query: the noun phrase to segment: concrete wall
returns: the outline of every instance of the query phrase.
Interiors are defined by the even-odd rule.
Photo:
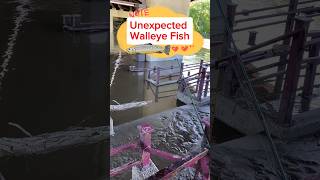
[[[116,38],[116,37],[113,32],[114,31],[114,27],[113,22],[114,17],[126,18],[129,17],[129,12],[127,11],[120,10],[110,9],[110,52],[118,52],[117,49],[117,47],[115,47],[115,43],[114,42]]]

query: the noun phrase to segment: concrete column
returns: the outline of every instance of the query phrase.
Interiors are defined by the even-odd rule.
[[[111,52],[117,50],[115,46],[115,41],[116,37],[113,32],[114,32],[113,18],[114,19],[116,17],[121,18],[125,18],[125,19],[129,17],[129,11],[125,11],[121,10],[110,9],[110,48]]]
[[[114,37],[114,33],[112,32],[114,32],[113,17],[114,17],[112,13],[111,14],[111,9],[110,12],[110,49],[111,51],[115,49],[114,44],[114,38],[117,38],[115,37]]]
[[[213,62],[222,58],[227,52],[227,40],[226,35],[227,37],[226,30],[226,23],[222,13],[219,8],[218,1],[211,1],[210,9],[211,13],[210,20],[211,20],[210,29],[210,41],[212,49],[211,50],[211,66],[212,71],[211,78],[213,78],[213,85],[211,85],[211,92],[212,96],[210,100],[211,107],[211,111],[214,112],[212,116],[214,117],[211,121],[210,132],[210,143],[219,136],[219,128],[216,124],[217,119],[215,117],[216,113],[221,107],[216,106],[216,93],[220,90],[224,80],[224,74],[223,70],[216,68]],[[222,9],[225,14],[227,10],[227,4],[231,0],[220,1],[222,4]],[[214,42],[220,42],[218,41],[225,42],[221,45],[213,47]]]
[[[147,8],[157,6],[161,6],[169,8],[174,11],[182,14],[188,15],[189,7],[191,1],[189,0],[175,0],[174,2],[171,0],[145,0]],[[162,60],[160,61],[167,60],[172,60],[176,58],[180,58],[181,57],[177,56],[170,58],[160,58],[162,59],[151,57],[152,56],[147,56],[147,61],[155,61]]]
[[[176,12],[181,13],[187,15],[188,15],[189,6],[190,2],[190,0],[173,0],[175,1],[169,0],[146,0],[146,3],[147,7],[159,6],[163,6],[171,9],[175,11]]]

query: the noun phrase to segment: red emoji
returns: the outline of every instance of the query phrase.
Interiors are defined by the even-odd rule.
[[[184,51],[188,50],[189,47],[187,46],[183,46],[182,49]]]
[[[177,50],[178,52],[178,46],[174,46],[173,45],[172,50],[176,52]]]

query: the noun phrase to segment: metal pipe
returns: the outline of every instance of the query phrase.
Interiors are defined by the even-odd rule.
[[[204,83],[206,75],[206,69],[207,69],[206,67],[202,67],[201,70],[199,85],[196,87],[198,87],[196,91],[198,92],[197,95],[198,100],[201,101],[203,90]]]
[[[300,73],[301,69],[301,64],[303,57],[304,52],[303,48],[305,44],[310,23],[312,19],[304,17],[299,17],[295,19],[295,30],[301,30],[299,34],[298,34],[293,38],[291,47],[290,51],[286,74],[286,79],[284,85],[283,92],[281,98],[279,111],[282,113],[280,113],[279,122],[283,125],[287,125],[291,126],[293,122],[292,121],[292,116],[298,83]]]
[[[314,86],[315,78],[317,74],[317,68],[319,63],[314,60],[320,61],[320,55],[319,57],[320,51],[320,43],[317,44],[315,44],[310,47],[309,56],[311,60],[309,60],[306,67],[306,71],[305,76],[303,90],[301,97],[302,97],[301,106],[301,110],[302,112],[309,111],[310,107],[310,103],[311,103]],[[315,38],[317,37],[312,37]]]
[[[320,37],[320,31],[318,30],[314,30],[316,31],[311,31],[308,33],[308,37]]]
[[[260,49],[261,48],[277,42],[291,37],[292,36],[300,32],[301,32],[301,30],[297,30],[295,31],[294,31],[290,33],[276,37],[272,39],[266,41],[258,44],[257,45],[240,51],[240,53],[241,55],[246,54],[257,49]]]
[[[270,68],[276,67],[277,66],[282,65],[287,63],[287,61],[285,62],[279,62],[273,63],[263,66],[257,68],[251,71],[248,71],[248,74],[251,74],[256,73],[260,71],[266,70]]]
[[[115,4],[128,6],[133,7],[135,7],[137,3],[127,2],[129,1],[115,0],[110,0],[110,3],[114,3]]]
[[[313,17],[320,16],[320,13],[314,13],[316,14],[306,15],[306,17]]]
[[[231,30],[230,32],[226,32],[231,34],[227,34],[227,41],[226,39],[227,43],[227,48],[231,48],[231,39],[230,37],[232,36],[234,24],[235,24],[235,19],[237,4],[231,2],[227,3],[227,9],[228,23]]]
[[[201,75],[203,63],[203,62],[202,58],[199,65],[199,72],[198,73],[200,78]],[[200,79],[198,77],[198,80],[196,90],[197,91],[199,87],[198,88]]]
[[[297,12],[295,11],[293,12],[284,12],[271,14],[258,16],[254,17],[246,18],[235,20],[235,23],[247,22],[257,20],[269,18],[275,17],[282,16],[290,14],[294,14]]]
[[[140,165],[141,163],[141,161],[134,161],[127,163],[121,166],[110,170],[110,177],[113,177],[118,175],[130,169],[134,166]]]
[[[254,17],[238,19],[239,20],[235,20],[235,23],[239,23],[251,21],[270,18],[281,16],[287,15],[291,16],[289,15],[295,15],[297,13],[304,12],[302,11],[306,9],[307,8],[302,8],[298,9],[294,10],[294,9],[288,11],[288,12],[272,13],[274,14],[263,15]],[[312,14],[310,15],[305,16],[307,17],[311,17],[319,15],[320,14]],[[317,10],[317,8],[311,7],[310,8],[310,9],[315,10]]]
[[[293,29],[294,24],[294,20],[295,14],[288,14],[286,22],[285,30],[284,34],[286,34],[292,31]],[[283,78],[281,74],[279,77],[278,75],[274,88],[274,92],[275,94],[279,91],[281,90],[283,83]],[[296,11],[298,6],[298,0],[290,0],[290,1],[288,9],[289,12]],[[282,44],[285,45],[289,45],[291,40],[291,36],[290,38],[284,39]],[[287,54],[280,56],[279,60],[280,62],[288,60],[287,59]],[[278,67],[278,71],[280,71],[284,70],[286,66],[284,65],[279,65]]]
[[[285,20],[281,20],[279,21],[278,21],[267,23],[257,25],[253,26],[246,27],[242,28],[235,29],[234,28],[233,33],[235,32],[238,32],[247,30],[254,29],[258,28],[272,25],[285,23],[287,21]]]
[[[302,63],[310,63],[319,64],[320,62],[320,56],[316,56],[314,57],[310,56],[312,57],[307,58],[302,61]],[[317,55],[315,52],[311,52],[310,54],[316,54]]]
[[[282,71],[278,72],[267,75],[256,78],[250,80],[250,82],[254,83],[258,83],[266,79],[268,79],[278,76],[278,75],[286,73],[286,71]]]
[[[169,179],[175,176],[177,172],[178,172],[184,169],[185,168],[191,167],[198,163],[200,160],[206,157],[208,153],[208,149],[205,149],[204,151],[194,156],[195,157],[190,156],[185,158],[172,166],[170,166],[161,170],[154,175],[149,178],[150,179]],[[208,179],[206,178],[205,178],[206,180]]]
[[[137,143],[132,143],[124,145],[123,145],[119,147],[113,148],[111,148],[110,152],[110,156],[113,156],[123,152],[130,149],[131,150],[133,150],[137,148],[137,146],[138,148]]]
[[[143,124],[138,126],[140,141],[142,152],[142,159],[141,159],[143,167],[146,167],[150,165],[151,161],[150,156],[150,152],[149,152],[146,150],[151,148],[151,134],[153,130],[153,129],[150,125],[146,124]]]
[[[264,11],[276,9],[284,8],[289,6],[289,4],[285,4],[283,5],[276,6],[270,7],[268,7],[256,9],[248,10],[244,10],[241,12],[237,12],[236,15],[248,15],[252,13]],[[310,0],[306,1],[300,2],[298,4],[300,5],[309,3],[316,2],[320,1],[320,0]]]
[[[252,46],[256,45],[256,36],[258,32],[256,31],[251,31],[250,30],[249,35],[248,45]]]
[[[183,76],[184,67],[184,63],[182,61],[180,68],[180,78],[179,78],[180,80]]]
[[[210,81],[208,81],[210,77],[210,75],[206,75],[206,79],[208,79],[204,82],[206,82],[205,87],[204,93],[204,97],[207,97],[208,90]]]
[[[182,157],[178,155],[172,154],[167,152],[152,148],[149,148],[148,151],[153,155],[157,155],[155,156],[161,157],[167,160],[173,161],[177,161],[182,159]]]

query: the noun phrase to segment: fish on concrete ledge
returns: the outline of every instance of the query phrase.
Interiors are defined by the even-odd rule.
[[[153,101],[142,101],[138,102],[133,102],[124,104],[114,105],[110,105],[110,111],[122,111],[134,108],[136,108],[144,106],[152,102]]]
[[[130,54],[134,54],[139,53],[143,54],[158,53],[166,53],[164,54],[169,55],[170,51],[170,45],[165,46],[153,45],[151,43],[149,44],[136,45],[127,49],[127,52]]]

